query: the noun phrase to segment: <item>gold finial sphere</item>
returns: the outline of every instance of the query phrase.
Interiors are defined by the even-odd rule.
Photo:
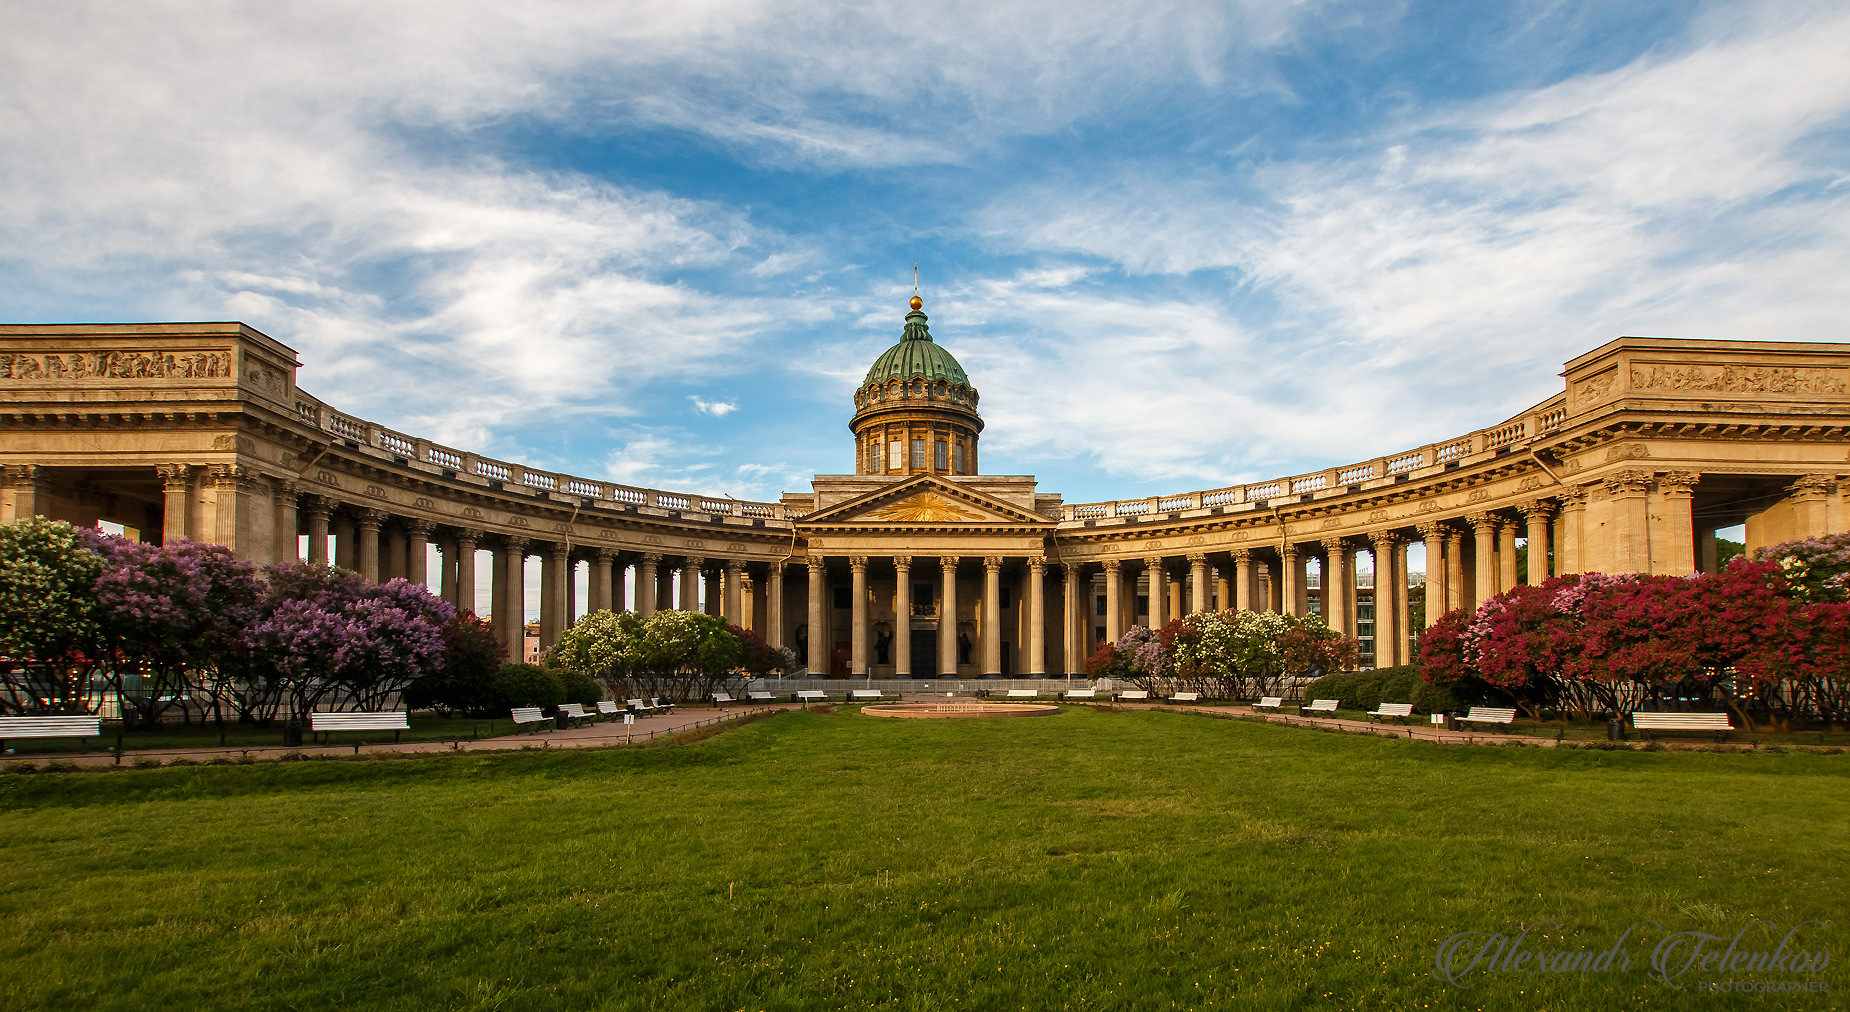
[[[910,299],[910,308],[916,311],[921,309],[922,305],[922,299],[916,295]]]

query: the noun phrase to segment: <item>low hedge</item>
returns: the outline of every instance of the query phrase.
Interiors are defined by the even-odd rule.
[[[1362,671],[1332,673],[1315,679],[1304,687],[1303,696],[1306,700],[1336,698],[1343,710],[1373,711],[1383,703],[1412,703],[1416,713],[1462,712],[1472,705],[1448,690],[1428,684],[1422,677],[1418,665],[1402,666]]]

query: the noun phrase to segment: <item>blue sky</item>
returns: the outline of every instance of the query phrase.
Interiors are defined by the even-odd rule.
[[[462,448],[591,477],[758,499],[806,488],[810,474],[851,471],[850,392],[868,364],[899,335],[916,260],[935,336],[960,357],[983,396],[985,471],[1032,474],[1071,503],[1210,487],[1347,463],[1494,423],[1553,393],[1561,362],[1621,334],[1838,341],[1850,307],[1850,15],[1842,4],[952,3],[319,2],[313,4],[13,3],[0,21],[0,319],[12,322],[240,319],[299,349],[302,388],[356,415]]]

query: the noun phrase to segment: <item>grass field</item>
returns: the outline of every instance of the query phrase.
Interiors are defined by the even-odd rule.
[[[841,710],[783,713],[689,745],[641,751],[534,752],[0,776],[0,1007],[7,1009],[623,1009],[1706,1008],[1837,1008],[1847,982],[1834,963],[1815,973],[1685,973],[1673,988],[1650,975],[1651,947],[1668,931],[1731,936],[1757,918],[1741,947],[1771,949],[1786,928],[1813,918],[1802,944],[1841,955],[1850,815],[1850,756],[1447,747],[1159,712],[1067,711],[1050,718],[985,721],[887,721]],[[1440,941],[1460,931],[1509,932],[1553,920],[1525,949],[1605,950],[1638,920],[1658,922],[1627,941],[1630,969],[1532,975],[1476,970],[1452,985],[1433,974]],[[1700,994],[1699,982],[1822,981],[1826,993]]]

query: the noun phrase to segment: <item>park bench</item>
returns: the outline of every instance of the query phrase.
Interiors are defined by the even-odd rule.
[[[1199,692],[1192,691],[1176,692],[1171,697],[1170,701],[1180,703],[1198,703],[1200,700]]]
[[[100,737],[101,718],[94,715],[56,715],[50,716],[0,717],[0,752],[4,752],[7,740],[15,738],[45,738],[64,737],[87,738]]]
[[[599,700],[596,705],[597,713],[603,717],[616,717],[625,713],[626,709],[620,706],[613,700]]]
[[[1512,708],[1501,708],[1472,706],[1467,714],[1456,719],[1463,722],[1498,724],[1508,725],[1513,721],[1516,711]]]
[[[648,713],[656,711],[658,707],[655,702],[639,698],[631,698],[626,701],[626,707],[629,712],[636,713]]]
[[[730,703],[737,702],[728,692],[722,691],[715,691],[710,698],[712,702],[715,706],[723,706]]]
[[[1402,720],[1412,717],[1412,703],[1382,703],[1377,710],[1368,711],[1368,715],[1373,718],[1394,718],[1398,720]]]
[[[768,703],[775,702],[775,698],[772,693],[765,691],[748,691],[747,697],[750,702],[757,703]]]
[[[1067,700],[1088,700],[1095,699],[1098,691],[1094,689],[1076,689],[1074,690],[1068,690],[1062,694],[1063,698]]]
[[[529,729],[543,729],[544,725],[551,721],[543,713],[541,707],[520,707],[511,709],[511,718],[516,726],[516,730]]]
[[[568,726],[574,724],[586,724],[594,722],[597,717],[596,713],[586,711],[580,703],[563,703],[558,706],[558,714],[567,721]]]
[[[1033,699],[1037,698],[1039,694],[1037,690],[1029,689],[1011,689],[1007,691],[1007,699]]]
[[[1148,690],[1134,689],[1119,693],[1117,697],[1118,701],[1148,701],[1150,697]]]
[[[1684,731],[1716,734],[1716,741],[1725,741],[1728,733],[1734,730],[1729,714],[1725,712],[1692,712],[1688,713],[1634,712],[1631,716],[1634,728],[1649,739],[1651,732]]]
[[[355,712],[310,712],[309,719],[311,734],[317,736],[319,740],[326,741],[329,734],[336,731],[390,730],[394,732],[394,743],[398,742],[403,730],[409,729],[407,711],[359,711]]]
[[[827,694],[821,690],[797,690],[793,695],[793,700],[806,705],[810,702],[828,702]]]
[[[1254,704],[1254,709],[1282,709],[1283,703],[1283,697],[1262,697],[1258,702]]]
[[[886,697],[886,693],[880,690],[866,689],[855,689],[848,694],[847,701],[852,702],[880,701]]]
[[[1306,705],[1300,705],[1299,709],[1300,715],[1311,713],[1323,713],[1334,714],[1338,709],[1340,700],[1332,699],[1317,699]]]

